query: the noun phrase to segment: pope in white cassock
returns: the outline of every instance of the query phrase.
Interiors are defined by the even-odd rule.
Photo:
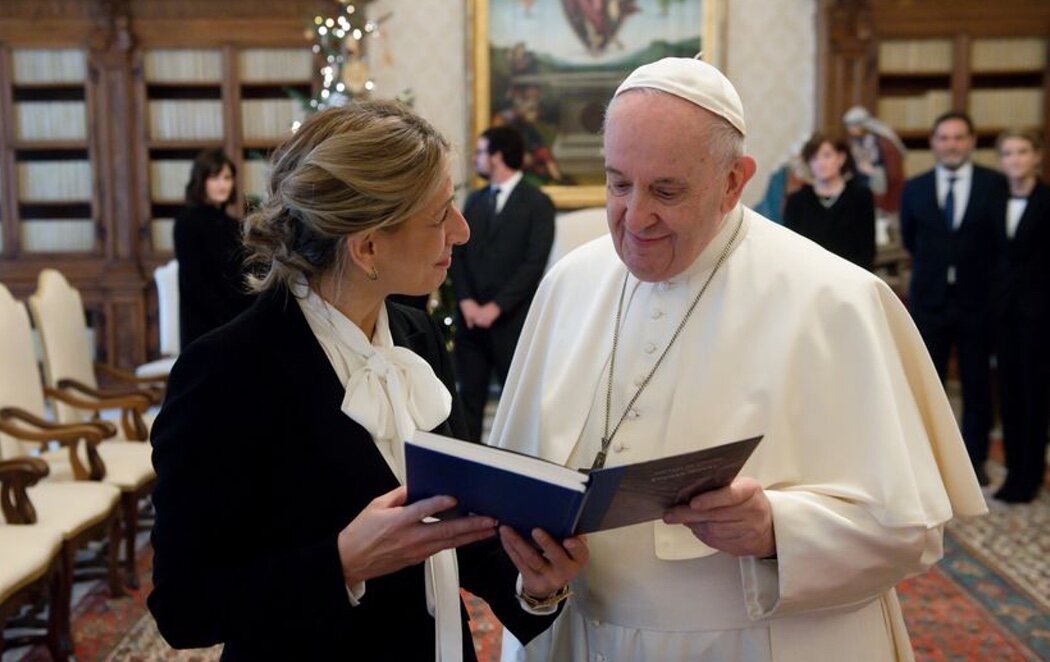
[[[764,438],[734,483],[669,511],[662,520],[589,535],[591,562],[573,583],[573,595],[553,628],[524,648],[505,636],[503,660],[624,660],[857,661],[912,660],[911,648],[894,589],[898,581],[927,569],[941,557],[943,526],[955,515],[978,515],[987,511],[943,389],[911,318],[893,292],[878,278],[742,206],[738,199],[756,164],[741,152],[745,126],[740,99],[730,82],[713,67],[697,60],[671,58],[638,68],[620,85],[608,110],[604,141],[610,234],[578,249],[552,267],[535,298],[494,423],[491,443],[575,467],[632,463],[764,434]]]

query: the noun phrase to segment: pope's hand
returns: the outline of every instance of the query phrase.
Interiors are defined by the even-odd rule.
[[[375,499],[338,534],[337,545],[345,581],[349,585],[394,572],[419,563],[437,552],[475,542],[495,535],[497,522],[489,517],[472,516],[437,522],[425,523],[424,519],[452,507],[456,500],[448,496],[436,496],[405,506],[407,490],[402,486]]]
[[[729,486],[697,495],[687,504],[674,507],[666,512],[663,519],[667,524],[685,524],[697,538],[710,547],[737,556],[749,556],[766,557],[776,554],[776,548],[771,505],[760,484],[752,478],[738,477]]]
[[[500,526],[499,533],[504,549],[522,576],[522,591],[533,598],[542,599],[555,593],[575,578],[589,559],[589,551],[583,536],[568,538],[561,543],[541,529],[533,529],[531,538],[541,547],[539,551],[508,526]]]

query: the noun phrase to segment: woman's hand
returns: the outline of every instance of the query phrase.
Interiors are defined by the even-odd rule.
[[[472,516],[425,524],[424,519],[454,506],[456,499],[446,496],[436,496],[405,506],[407,490],[402,486],[375,499],[338,534],[337,544],[345,581],[349,585],[395,572],[403,568],[420,563],[437,552],[475,542],[493,536],[496,528],[496,521],[488,517]]]
[[[551,595],[565,586],[577,576],[589,559],[589,552],[584,538],[580,536],[566,539],[562,544],[541,529],[533,529],[532,539],[540,546],[542,553],[508,526],[501,526],[499,530],[501,541],[504,549],[522,576],[522,588],[524,593],[534,598],[541,599]]]

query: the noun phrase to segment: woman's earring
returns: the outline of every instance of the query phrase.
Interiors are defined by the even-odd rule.
[[[378,280],[379,276],[379,275],[375,267],[373,266],[371,270],[367,275],[367,276],[370,280],[374,281]]]

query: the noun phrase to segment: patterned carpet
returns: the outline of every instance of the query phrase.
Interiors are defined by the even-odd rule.
[[[1050,660],[1050,492],[1045,491],[1034,504],[1006,505],[990,500],[990,516],[963,522],[953,522],[945,539],[945,558],[927,574],[904,581],[899,592],[917,660],[924,662]],[[157,661],[210,662],[219,658],[220,648],[175,652],[165,644],[144,606],[150,587],[151,550],[145,545],[138,562],[142,588],[121,599],[108,599],[108,590],[100,583],[90,587],[75,607],[73,627],[78,661],[149,662]],[[500,628],[480,599],[466,595],[480,662],[499,660]],[[42,662],[49,659],[44,649],[7,651],[1,662]],[[1002,468],[992,466],[993,481],[1001,477]]]

